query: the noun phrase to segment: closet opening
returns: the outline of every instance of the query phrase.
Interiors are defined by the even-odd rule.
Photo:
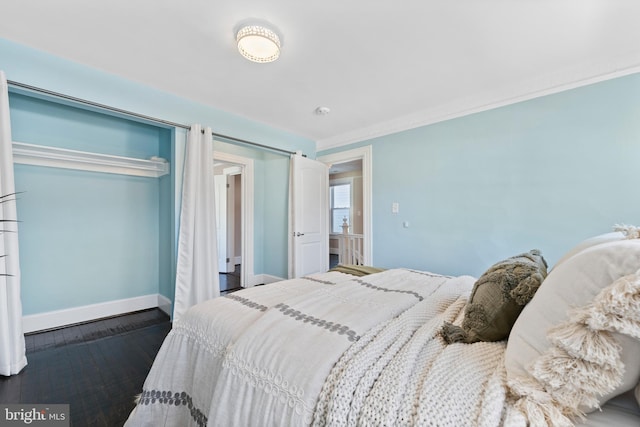
[[[173,130],[38,97],[11,92],[10,101],[16,190],[22,193],[17,201],[21,273],[21,297],[24,332],[35,332],[156,307],[170,313],[174,290],[174,218],[175,204],[172,183],[174,136]],[[165,162],[167,167],[157,173],[147,173],[147,166]]]

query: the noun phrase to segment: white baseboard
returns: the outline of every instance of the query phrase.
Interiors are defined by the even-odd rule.
[[[234,259],[234,261],[235,265],[239,265],[242,264],[242,257],[240,256],[236,256]]]
[[[168,298],[162,295],[159,294],[157,295],[158,299],[158,308],[168,315],[172,320],[173,309],[172,311],[173,305],[173,301]]]
[[[267,284],[281,281],[286,280],[286,279],[276,276],[265,274],[264,273],[262,283],[265,284]]]
[[[261,284],[267,284],[285,280],[285,279],[280,277],[267,274],[260,274],[252,276],[251,282],[250,286],[260,285]]]
[[[158,307],[171,316],[171,301],[167,298],[158,294],[150,294],[143,296],[106,302],[30,315],[23,316],[23,331],[26,333],[55,328],[93,320],[127,313],[135,311]]]

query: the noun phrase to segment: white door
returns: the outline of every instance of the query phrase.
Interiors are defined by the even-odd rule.
[[[240,185],[236,185],[236,176],[240,176],[242,180],[242,168],[238,166],[231,166],[223,169],[223,173],[227,177],[226,194],[227,205],[226,220],[227,227],[226,236],[227,245],[226,250],[227,253],[226,258],[227,263],[226,272],[234,272],[236,267],[236,243],[241,247],[241,243],[236,241],[236,218],[241,215],[242,208],[240,203],[239,209],[236,209],[236,193],[240,197],[242,197]],[[241,227],[242,221],[238,221],[238,225]],[[243,233],[240,230],[240,235]]]
[[[329,234],[328,179],[328,168],[326,164],[297,155],[292,157],[292,188],[291,239],[292,255],[291,264],[292,268],[291,277],[299,277],[328,270],[329,266],[329,249],[328,238]]]
[[[227,247],[227,175],[214,175],[215,191],[216,228],[218,243],[218,268],[220,273],[229,273]]]

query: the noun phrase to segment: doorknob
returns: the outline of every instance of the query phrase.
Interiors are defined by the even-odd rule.
[[[299,237],[304,235],[304,233],[296,232],[296,237]]]

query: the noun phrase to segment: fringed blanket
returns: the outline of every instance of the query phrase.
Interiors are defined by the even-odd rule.
[[[528,418],[555,426],[554,415],[563,414],[558,423],[565,425],[576,409],[548,395],[544,379],[528,378],[524,383],[528,386],[507,387],[504,361],[505,342],[446,345],[439,333],[444,321],[460,324],[467,299],[475,280],[470,277],[455,278],[409,270],[390,270],[359,278],[336,271],[249,289],[201,304],[191,309],[173,328],[157,356],[136,407],[125,426],[313,426],[398,425],[466,426],[527,426]],[[635,293],[640,296],[640,284],[636,283]]]

